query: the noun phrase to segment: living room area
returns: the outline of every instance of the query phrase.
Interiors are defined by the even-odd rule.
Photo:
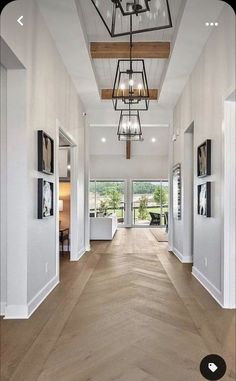
[[[129,160],[125,158],[124,151],[124,147],[123,143],[117,144],[114,127],[95,126],[90,129],[89,139],[90,155],[90,174],[89,197],[90,225],[90,236],[91,240],[101,240],[112,239],[117,229],[126,228],[148,228],[160,231],[166,242],[168,238],[169,183],[168,178],[168,153],[169,125],[153,125],[145,128],[145,139],[142,143],[138,142],[132,142],[132,154]],[[105,233],[105,225],[110,232]]]

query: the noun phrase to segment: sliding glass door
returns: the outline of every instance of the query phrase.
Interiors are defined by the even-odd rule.
[[[132,181],[132,222],[133,226],[138,226],[163,227],[168,224],[168,181],[142,181]]]
[[[163,227],[168,225],[168,181],[162,180],[146,181],[148,180],[132,180],[129,182],[118,180],[111,180],[107,181],[103,180],[92,180],[90,183],[90,195],[89,199],[90,207],[90,217],[100,217],[115,214],[118,219],[119,226],[150,227]]]
[[[90,195],[89,199],[90,205],[90,216],[100,217],[109,215],[114,214],[117,216],[119,224],[124,225],[126,221],[125,210],[125,181],[101,181],[91,180],[90,183]]]

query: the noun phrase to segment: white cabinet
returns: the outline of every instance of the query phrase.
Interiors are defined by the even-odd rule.
[[[115,233],[117,229],[118,224],[117,217],[114,215],[106,217],[90,217],[90,239],[93,240],[112,240]]]

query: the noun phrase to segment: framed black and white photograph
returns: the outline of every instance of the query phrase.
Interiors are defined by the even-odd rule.
[[[181,164],[178,164],[173,167],[173,215],[174,219],[179,220],[181,220],[181,176]]]
[[[54,172],[54,142],[52,138],[43,131],[39,129],[38,134],[38,171],[48,174],[53,174]]]
[[[203,177],[211,175],[211,140],[208,139],[198,147],[197,152],[197,176],[199,177]]]
[[[54,204],[53,200],[54,196],[54,185],[53,183],[43,179],[38,179],[38,219],[43,219],[54,215]]]
[[[198,214],[205,217],[211,217],[211,183],[209,182],[208,182],[198,185]]]

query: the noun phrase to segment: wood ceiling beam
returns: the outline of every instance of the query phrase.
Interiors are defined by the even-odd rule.
[[[129,159],[127,160],[131,159],[131,141],[127,141],[126,144],[126,159]]]
[[[94,59],[101,59],[124,58],[129,58],[130,54],[130,46],[129,42],[91,42],[90,47],[91,57]],[[140,58],[163,59],[168,59],[170,55],[170,42],[134,42],[132,49],[132,58]]]
[[[101,92],[101,99],[104,100],[111,100],[112,98],[112,94],[113,90],[111,89],[102,89]],[[153,100],[157,100],[158,98],[159,93],[158,89],[149,89],[149,94],[150,98],[148,99]],[[138,90],[133,90],[136,91],[137,91],[138,94]]]

